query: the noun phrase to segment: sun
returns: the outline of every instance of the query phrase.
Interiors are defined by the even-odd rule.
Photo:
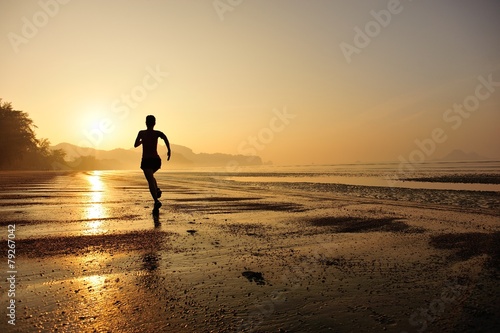
[[[76,118],[76,126],[75,130],[77,135],[82,139],[79,141],[79,145],[83,145],[97,149],[105,143],[107,138],[109,142],[111,132],[114,130],[115,125],[110,117],[110,113],[106,105],[96,103],[84,106]]]
[[[93,106],[88,106],[84,108],[80,113],[78,119],[79,117],[79,125],[83,130],[87,130],[98,129],[100,124],[100,121],[105,118],[108,112],[105,107],[98,105],[91,105]]]

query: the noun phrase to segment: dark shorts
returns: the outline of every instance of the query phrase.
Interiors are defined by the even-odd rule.
[[[140,168],[144,170],[145,169],[151,169],[155,172],[159,169],[161,168],[161,159],[159,158],[142,158]]]

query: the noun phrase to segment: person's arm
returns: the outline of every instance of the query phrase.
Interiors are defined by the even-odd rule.
[[[161,137],[164,141],[166,145],[167,149],[167,162],[170,158],[171,154],[171,150],[168,138],[166,136],[163,132],[160,132],[160,139]]]
[[[134,144],[134,148],[135,148],[142,144],[142,131],[139,131],[136,139]]]

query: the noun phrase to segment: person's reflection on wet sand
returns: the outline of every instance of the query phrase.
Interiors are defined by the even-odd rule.
[[[141,255],[142,264],[141,265],[141,269],[143,273],[139,275],[139,281],[141,285],[152,291],[156,293],[162,281],[159,275],[160,270],[159,270],[162,258],[158,251],[161,247],[161,243],[163,240],[163,238],[157,238],[157,232],[160,232],[159,229],[161,225],[159,214],[153,214],[153,218],[155,231],[151,234],[151,238],[147,251]]]

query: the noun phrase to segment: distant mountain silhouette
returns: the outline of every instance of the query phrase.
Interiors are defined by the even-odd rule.
[[[480,155],[474,152],[465,152],[459,149],[456,149],[451,152],[439,160],[446,161],[466,161],[489,160],[489,158]]]
[[[61,143],[51,147],[51,149],[62,149],[66,154],[65,159],[70,167],[76,169],[138,169],[140,164],[142,148],[137,148],[125,149],[119,148],[111,150],[101,150],[85,147],[81,147],[68,143]],[[172,154],[169,164],[176,167],[205,167],[209,166],[218,167],[224,167],[229,165],[248,166],[262,165],[261,157],[255,156],[236,155],[217,153],[213,154],[203,153],[194,153],[190,148],[179,145],[171,144]],[[165,164],[166,156],[166,148],[159,145],[158,149],[162,159]]]

